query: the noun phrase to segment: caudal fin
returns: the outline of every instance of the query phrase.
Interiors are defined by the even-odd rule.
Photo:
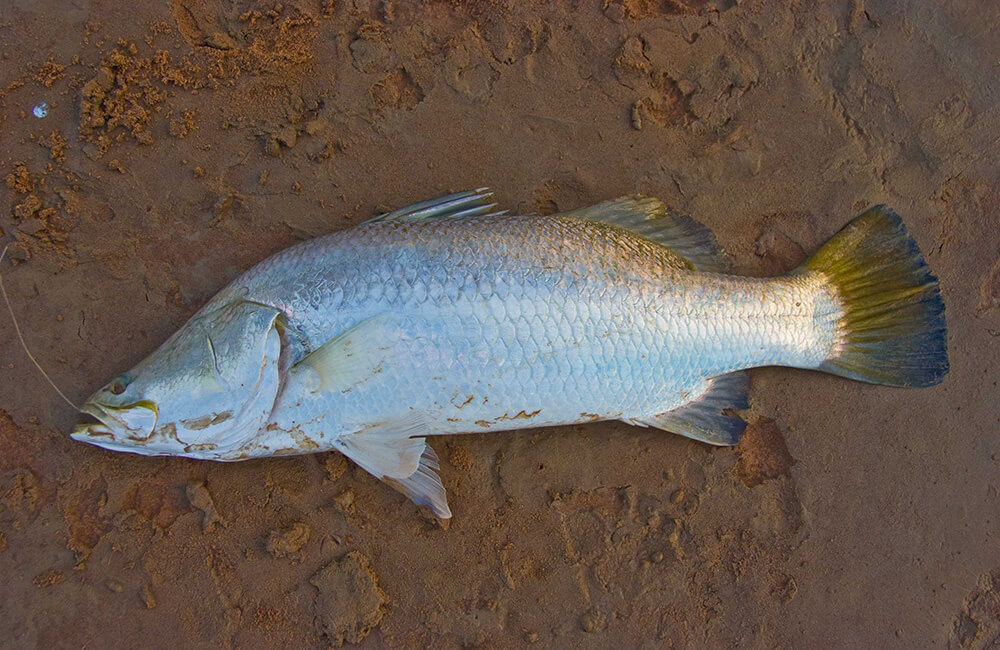
[[[936,277],[929,270],[921,253],[897,214],[885,206],[876,206],[851,221],[804,264],[802,270],[820,273],[829,281],[843,310],[839,323],[839,332],[832,353],[818,369],[834,374],[876,384],[910,387],[930,386],[941,382],[949,367],[943,302]]]

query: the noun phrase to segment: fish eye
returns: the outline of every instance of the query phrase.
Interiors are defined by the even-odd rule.
[[[126,382],[121,378],[117,378],[113,380],[109,386],[109,391],[115,395],[119,395],[125,392],[126,388]]]

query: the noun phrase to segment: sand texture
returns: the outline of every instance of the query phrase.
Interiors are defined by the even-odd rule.
[[[712,227],[742,273],[773,276],[794,267],[853,216],[872,204],[887,203],[900,212],[940,280],[947,307],[952,372],[941,386],[922,390],[882,388],[803,371],[764,369],[752,372],[748,433],[739,448],[717,449],[661,432],[612,423],[434,440],[455,517],[447,529],[336,453],[228,464],[114,454],[68,439],[75,416],[29,364],[4,313],[0,319],[0,648],[322,648],[351,643],[367,648],[605,648],[800,647],[991,648],[1000,639],[1000,4],[984,1],[581,0],[576,2],[341,0],[12,1],[0,5],[0,238],[11,247],[1,272],[28,342],[56,382],[76,401],[144,357],[239,272],[284,247],[440,193],[490,185],[504,207],[545,215],[633,192],[653,195]]]

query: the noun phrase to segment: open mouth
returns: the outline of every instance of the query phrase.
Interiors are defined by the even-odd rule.
[[[82,406],[80,419],[69,435],[74,439],[95,444],[99,444],[120,439],[125,443],[125,438],[137,442],[143,442],[149,439],[154,432],[158,417],[157,409],[153,403],[141,402],[122,407],[111,407],[96,403],[88,402]]]
[[[99,418],[95,415],[87,411],[81,411],[80,418],[70,433],[70,437],[76,440],[88,442],[95,438],[100,438],[109,440],[113,440],[113,435],[110,428]],[[90,405],[85,405],[85,409]]]
[[[162,452],[148,445],[147,441],[151,436],[156,424],[157,414],[155,410],[144,405],[134,405],[118,409],[88,402],[82,408],[78,421],[69,434],[72,439],[99,447],[110,451],[134,453],[144,455],[158,455]]]
[[[89,404],[84,404],[83,408],[80,412],[80,418],[70,432],[69,437],[84,442],[93,442],[95,438],[109,440],[114,440],[114,434],[111,433],[111,429],[101,418],[102,413],[98,410]]]

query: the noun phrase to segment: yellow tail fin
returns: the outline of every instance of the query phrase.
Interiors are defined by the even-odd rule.
[[[830,357],[820,366],[820,370],[866,382],[895,386],[918,387],[939,384],[949,369],[943,301],[939,291],[937,279],[929,270],[920,251],[896,213],[884,206],[876,206],[851,221],[802,266],[802,270],[822,273],[832,285],[843,309],[838,340]]]

